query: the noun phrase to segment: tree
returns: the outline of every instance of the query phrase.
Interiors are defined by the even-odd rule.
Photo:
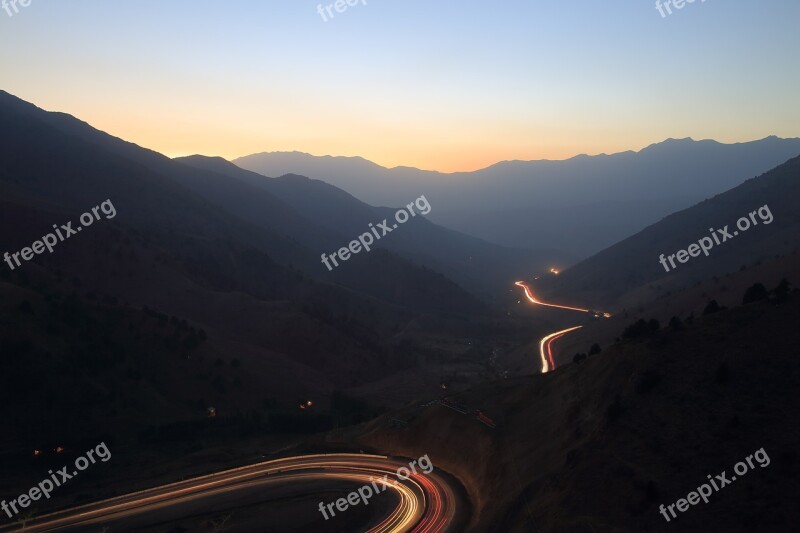
[[[781,282],[779,284],[776,288],[771,291],[779,302],[785,300],[789,293],[791,285],[786,278],[782,278]]]
[[[703,314],[704,315],[708,315],[721,311],[722,309],[719,305],[716,300],[711,300],[704,309]]]
[[[639,337],[643,335],[646,331],[647,327],[647,323],[643,319],[639,319],[638,321],[632,324],[625,328],[623,332],[623,338],[631,339]]]
[[[656,332],[660,329],[660,324],[655,318],[648,321],[641,319],[623,330],[623,338],[631,339],[650,335]]]
[[[589,356],[594,355],[601,353],[602,349],[598,343],[594,343],[590,348],[588,354]]]
[[[683,324],[680,318],[676,316],[673,316],[670,320],[668,325],[672,330],[676,331],[682,329],[683,325]]]
[[[758,301],[766,299],[768,296],[768,292],[764,285],[760,283],[756,283],[745,291],[742,303],[747,304]]]

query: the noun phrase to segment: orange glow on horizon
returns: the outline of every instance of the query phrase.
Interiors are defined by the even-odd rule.
[[[106,133],[171,157],[194,155],[219,156],[229,160],[261,152],[301,152],[319,156],[359,156],[387,168],[403,166],[446,173],[473,172],[507,161],[563,160],[583,154],[593,155],[638,150],[667,137],[653,131],[646,143],[624,131],[615,137],[588,132],[577,134],[578,120],[555,123],[545,132],[528,124],[502,120],[490,126],[496,135],[486,137],[486,122],[454,115],[442,123],[420,115],[413,120],[397,113],[379,117],[323,106],[313,102],[304,107],[286,105],[294,96],[266,101],[259,95],[245,94],[241,100],[232,101],[215,99],[216,94],[205,94],[207,90],[193,86],[179,95],[142,94],[124,86],[119,93],[99,95],[88,90],[56,94],[37,86],[17,95],[49,111],[68,113]]]

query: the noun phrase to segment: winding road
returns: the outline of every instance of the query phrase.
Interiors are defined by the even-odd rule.
[[[517,281],[514,285],[520,286],[524,291],[527,298],[530,302],[538,305],[569,310],[571,310],[579,312],[590,313],[591,311],[587,309],[578,308],[574,307],[564,306],[553,304],[543,302],[535,298],[535,297],[527,284],[522,281]]]
[[[257,490],[270,489],[279,493],[288,493],[291,485],[296,492],[298,484],[310,488],[305,494],[331,494],[330,485],[350,484],[353,488],[368,486],[381,488],[381,492],[372,496],[373,500],[382,497],[384,491],[392,493],[397,504],[389,514],[369,526],[368,533],[410,532],[419,533],[440,533],[453,531],[458,501],[451,483],[434,470],[427,474],[421,471],[409,473],[408,479],[397,479],[398,468],[409,466],[407,462],[381,455],[355,454],[318,454],[285,458],[223,471],[112,498],[32,518],[26,522],[24,530],[33,533],[99,526],[121,527],[126,530],[141,529],[173,519],[208,512],[213,503],[224,503]],[[539,342],[543,374],[556,369],[552,343],[582,326],[577,326],[547,335]],[[610,317],[610,314],[579,308],[546,303],[536,299],[528,285],[521,281],[515,284],[522,287],[528,300],[533,304]],[[318,517],[320,527],[335,526],[336,515],[331,516],[327,522],[315,505],[308,509],[309,516]],[[20,530],[20,523],[0,524],[0,532]]]
[[[367,530],[371,533],[400,532],[431,533],[448,531],[455,515],[456,497],[447,480],[437,474],[435,469],[428,474],[421,471],[410,473],[408,480],[398,480],[396,473],[400,467],[409,467],[408,463],[384,456],[363,454],[327,454],[292,457],[237,468],[129,494],[37,517],[27,522],[25,531],[34,532],[56,531],[69,528],[115,524],[130,530],[146,527],[149,522],[157,523],[165,510],[190,507],[201,508],[213,499],[225,495],[275,485],[309,483],[351,482],[355,487],[369,485],[381,488],[381,493],[372,496],[372,501],[385,496],[384,491],[393,492],[399,502],[396,508],[381,521]],[[335,515],[326,522],[318,508],[314,507],[307,511],[319,517],[320,527],[334,525]],[[19,531],[19,524],[0,525],[0,531]]]
[[[542,363],[542,373],[546,373],[555,369],[556,367],[552,350],[552,343],[568,333],[581,328],[584,326],[576,326],[545,336],[540,342],[540,355]]]
[[[584,326],[575,326],[548,335],[541,339],[539,345],[541,364],[542,362],[541,373],[547,373],[556,369],[553,353],[552,343],[568,333],[582,328]],[[595,311],[587,309],[560,305],[542,302],[534,296],[529,286],[524,281],[518,281],[514,284],[522,288],[527,298],[531,303],[542,306],[593,314],[597,317],[609,318],[613,315],[607,312]]]

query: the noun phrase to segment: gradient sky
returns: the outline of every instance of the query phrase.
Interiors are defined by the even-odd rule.
[[[651,0],[569,1],[366,0],[325,23],[316,11],[318,0],[34,0],[11,18],[0,9],[0,88],[44,108],[70,113],[107,132],[172,156],[200,153],[232,158],[256,152],[295,150],[321,155],[359,155],[386,166],[406,165],[443,171],[474,170],[505,159],[561,159],[581,153],[607,153],[640,148],[669,137],[713,138],[727,143],[774,136],[800,137],[800,31],[800,3],[796,0],[699,0],[662,19]]]

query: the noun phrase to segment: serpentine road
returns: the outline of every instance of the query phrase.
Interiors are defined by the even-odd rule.
[[[409,473],[408,479],[397,479],[398,468],[409,466],[401,460],[378,455],[358,454],[319,454],[283,458],[219,472],[120,496],[36,517],[26,521],[24,530],[33,533],[113,525],[116,530],[136,530],[161,522],[164,516],[190,516],[199,509],[207,509],[213,501],[261,488],[271,487],[280,490],[291,485],[304,484],[319,488],[331,483],[347,482],[356,486],[384,486],[384,490],[394,493],[397,507],[366,530],[372,533],[404,532],[425,533],[442,533],[454,530],[458,501],[451,483],[434,470],[430,473],[418,472]],[[577,326],[550,334],[539,342],[543,373],[556,369],[551,343],[581,326]],[[534,304],[609,317],[611,314],[541,302],[536,299],[528,286],[522,281],[515,283],[524,289],[527,299]],[[20,523],[0,525],[0,531],[19,531]],[[320,528],[330,526],[320,513]],[[313,516],[320,511],[315,507],[307,511]]]
[[[224,471],[113,498],[37,517],[27,522],[25,532],[40,532],[113,525],[114,531],[131,530],[147,527],[149,520],[158,523],[158,516],[166,511],[202,506],[223,495],[274,485],[309,483],[351,482],[358,486],[370,485],[374,482],[394,493],[399,503],[389,515],[370,527],[369,532],[408,532],[429,533],[450,531],[456,511],[456,497],[448,482],[434,470],[427,474],[421,471],[411,473],[408,480],[398,480],[396,475],[400,467],[409,467],[408,463],[384,456],[363,454],[328,454],[290,457]],[[307,512],[319,514],[319,530],[335,525],[326,522],[315,506]],[[0,525],[0,531],[19,531],[19,524]],[[388,482],[383,479],[388,474]]]
[[[552,343],[568,333],[582,328],[584,326],[575,326],[548,335],[541,339],[539,344],[540,356],[542,366],[541,372],[546,373],[555,370],[556,366],[553,354]],[[610,313],[548,303],[543,302],[537,299],[533,294],[529,286],[524,281],[517,281],[515,284],[523,289],[526,297],[530,302],[537,305],[562,309],[585,313],[593,314],[597,317],[611,318]]]

